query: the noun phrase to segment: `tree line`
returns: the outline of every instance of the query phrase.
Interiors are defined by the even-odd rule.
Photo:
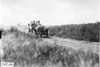
[[[100,30],[100,22],[95,22],[95,23],[81,24],[75,24],[67,25],[55,26],[51,26],[49,30],[49,35],[54,36],[56,36],[66,38],[70,38],[79,40],[83,40],[93,42],[99,42],[100,40],[100,32],[99,34]]]

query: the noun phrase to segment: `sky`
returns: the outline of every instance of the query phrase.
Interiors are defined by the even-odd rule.
[[[89,23],[93,23],[97,21],[97,20],[100,21],[100,8],[98,7],[100,7],[99,3],[100,5],[100,0],[0,0],[0,25],[8,25],[6,26],[13,25],[17,25],[18,23],[22,25],[26,25],[32,21],[34,20],[36,21],[40,20],[41,24],[44,25],[57,25],[72,24],[76,24]]]

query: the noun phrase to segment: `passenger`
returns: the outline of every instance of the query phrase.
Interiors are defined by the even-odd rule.
[[[42,26],[40,22],[41,21],[37,21],[36,23],[38,27],[41,27]]]
[[[37,30],[39,27],[43,27],[45,26],[41,25],[40,21],[37,21],[36,24],[37,25],[36,28]]]
[[[33,20],[33,25],[35,22],[35,20]]]
[[[35,20],[33,20],[33,23],[31,20],[31,25],[32,27],[36,26]]]

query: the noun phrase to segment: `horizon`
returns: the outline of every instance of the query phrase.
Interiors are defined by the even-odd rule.
[[[39,19],[42,25],[50,26],[59,25],[76,24],[81,24],[94,23],[98,21],[99,23],[100,21],[100,15],[99,10],[100,12],[99,3],[100,5],[100,0],[41,0],[43,1],[39,0],[9,0],[11,1],[7,0],[0,0],[1,6],[0,4],[0,9],[1,13],[0,14],[1,16],[0,21],[0,25],[7,26],[11,26],[20,24],[22,25],[26,25],[32,21],[34,20],[38,21]]]
[[[57,26],[68,25],[76,25],[87,24],[91,24],[100,23],[100,21],[97,21],[93,23],[85,23],[73,24],[68,24],[56,25],[43,25],[47,27],[53,26]],[[17,26],[28,26],[28,24],[24,25],[23,23],[23,25],[19,24],[21,25],[16,24],[14,25],[0,25],[0,28],[4,27],[8,27]]]

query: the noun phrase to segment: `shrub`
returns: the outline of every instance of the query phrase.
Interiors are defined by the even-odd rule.
[[[18,31],[18,29],[17,28],[12,26],[10,30],[12,32]]]
[[[99,31],[100,33],[100,22],[95,22],[97,23],[82,24],[78,25],[73,24],[75,25],[68,25],[54,26],[50,27],[49,32],[50,30],[50,35],[53,36],[57,36],[66,38],[70,38],[75,39],[88,41],[93,42],[99,42],[100,40],[100,36],[99,38],[100,34]]]

